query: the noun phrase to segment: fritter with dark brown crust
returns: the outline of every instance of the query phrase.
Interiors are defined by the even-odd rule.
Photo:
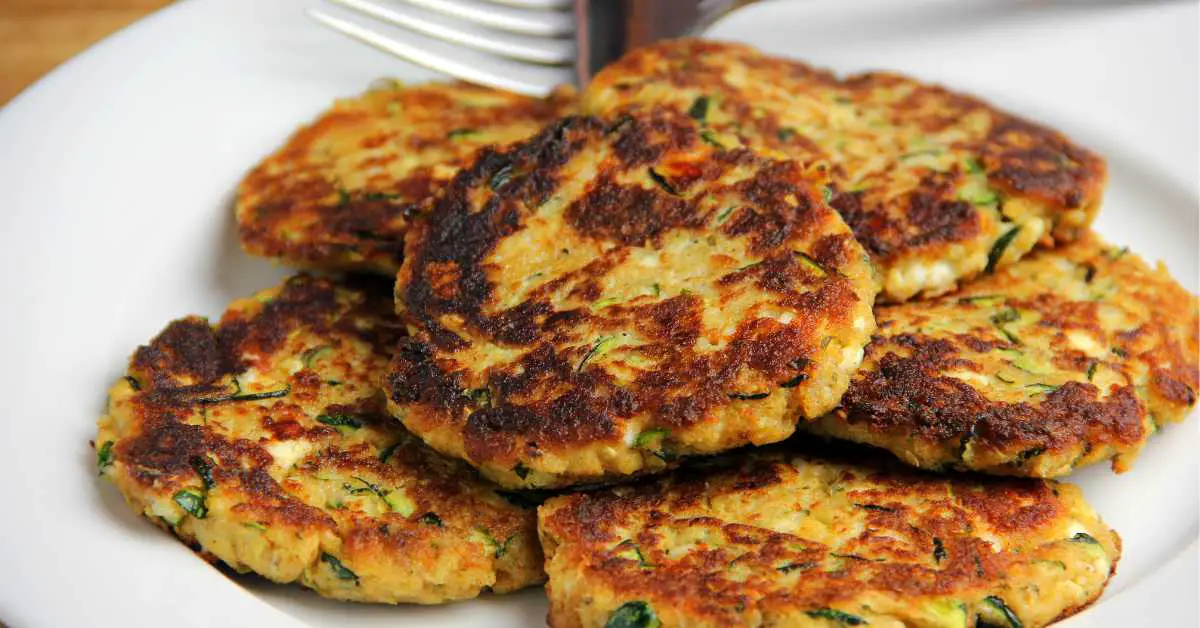
[[[669,106],[690,113],[715,141],[730,144],[741,141],[754,148],[776,150],[803,161],[828,160],[837,190],[833,203],[884,272],[884,288],[879,298],[896,301],[948,292],[965,279],[1016,261],[1037,244],[1071,241],[1091,222],[1099,206],[1107,171],[1102,159],[1056,132],[1000,111],[978,99],[890,73],[868,73],[841,78],[795,61],[770,57],[744,45],[687,39],[663,42],[634,51],[598,74],[581,97],[584,113],[610,115],[643,107]]]
[[[894,465],[868,464],[859,456],[827,458],[777,447],[719,461],[713,468],[687,469],[656,482],[552,498],[539,509],[539,532],[547,558],[550,625],[556,628],[596,627],[875,626],[926,628],[966,628],[970,626],[1039,627],[1079,611],[1100,596],[1120,557],[1120,538],[1089,508],[1076,486],[1040,480],[935,475]]]
[[[565,118],[508,151],[488,151],[453,181],[430,216],[411,232],[396,288],[397,303],[414,336],[401,342],[388,383],[393,413],[434,448],[469,461],[503,486],[560,486],[662,469],[675,457],[781,440],[791,434],[799,417],[814,418],[835,407],[874,327],[870,309],[877,288],[865,253],[823,196],[824,177],[793,162],[763,158],[743,148],[726,150],[706,141],[688,120],[665,111],[641,118]]]
[[[1127,470],[1150,435],[1166,423],[1182,420],[1197,400],[1200,322],[1197,300],[1169,276],[1165,268],[1151,269],[1134,254],[1089,235],[1055,251],[1039,252],[955,294],[935,300],[876,308],[880,328],[839,410],[805,427],[813,431],[887,448],[907,462],[921,467],[971,469],[992,473],[1046,477],[1062,476],[1079,467],[1111,458],[1114,470]]]
[[[400,265],[404,232],[417,204],[433,194],[483,147],[528,138],[545,123],[575,109],[574,93],[566,88],[543,100],[463,83],[405,86],[393,81],[356,98],[339,101],[314,122],[296,132],[284,146],[257,166],[239,186],[236,212],[240,238],[245,251],[304,268],[367,270],[393,274]]]
[[[351,601],[436,603],[474,597],[484,590],[511,591],[544,579],[532,507],[515,505],[463,463],[442,458],[386,417],[378,384],[399,333],[388,284],[346,283],[297,275],[282,286],[234,303],[215,327],[198,316],[175,321],[131,358],[128,374],[113,386],[96,442],[100,474],[114,483],[135,510],[197,549],[206,558],[280,582],[297,582],[329,597]]]

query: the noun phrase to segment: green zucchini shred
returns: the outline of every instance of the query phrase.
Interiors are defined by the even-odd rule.
[[[287,386],[277,390],[265,390],[260,393],[253,393],[237,394],[229,397],[229,401],[258,401],[266,399],[280,399],[280,397],[285,397],[292,393],[292,384],[288,384]]]
[[[1038,456],[1039,456],[1045,452],[1045,447],[1036,447],[1020,452],[1015,459],[1016,464],[1021,465]]]
[[[444,522],[435,512],[427,512],[420,517],[418,521],[424,524],[431,525],[437,527],[444,527]]]
[[[813,618],[830,620],[843,625],[855,626],[869,624],[866,620],[858,616],[834,609],[826,608],[807,611],[804,613]]]
[[[326,552],[322,552],[320,558],[324,562],[329,565],[335,576],[341,580],[352,580],[357,585],[359,580],[358,576],[348,568],[336,557]]]
[[[688,115],[694,119],[703,122],[707,121],[706,120],[710,104],[710,98],[706,96],[699,96],[692,103],[688,110]]]
[[[388,492],[383,490],[380,486],[370,482],[358,476],[352,476],[352,479],[364,485],[360,487],[355,487],[348,483],[343,483],[343,489],[347,491],[352,495],[366,494],[367,493],[372,494],[386,501],[386,496]]]
[[[112,450],[115,442],[110,440],[105,442],[97,449],[97,465],[100,472],[101,473],[111,465],[113,459],[112,454]]]
[[[349,430],[357,429],[363,426],[361,421],[355,417],[348,415],[335,415],[321,414],[316,417],[316,421],[323,424],[337,428],[345,428]]]
[[[780,388],[792,388],[807,380],[808,374],[802,373],[779,383]]]
[[[448,132],[446,136],[448,139],[452,139],[477,134],[479,131],[473,128],[457,128]]]
[[[129,375],[125,375],[124,379],[130,386],[135,392],[139,392],[143,389],[138,379]]]
[[[492,397],[490,389],[487,386],[468,390],[463,393],[477,405],[481,407],[492,407]]]
[[[526,479],[530,471],[523,463],[519,462],[512,469],[514,473],[522,480]]]
[[[959,298],[958,303],[963,304],[990,306],[1002,304],[1006,301],[1006,297],[1002,295],[982,295],[978,296]]]
[[[493,175],[489,182],[489,186],[493,191],[497,191],[507,183],[511,179],[513,172],[513,168],[512,164],[505,164]]]
[[[504,556],[507,551],[509,546],[516,537],[516,534],[510,535],[503,543],[499,543],[490,533],[486,528],[480,527],[475,529],[493,549],[493,557],[498,559]]]
[[[947,558],[948,554],[941,539],[935,537],[933,540],[933,557],[936,563],[939,563]]]
[[[291,393],[291,385],[287,384],[284,388],[271,391],[265,391],[254,393],[243,393],[241,387],[240,382],[234,377],[233,382],[235,388],[235,392],[231,394],[223,396],[197,400],[202,404],[212,404],[230,401],[238,402],[245,401],[255,401],[285,397]]]
[[[658,186],[671,195],[678,196],[679,194],[678,190],[661,174],[657,172],[654,168],[648,168],[648,172],[649,176]]]
[[[374,191],[361,193],[361,200],[369,202],[389,201],[398,199],[402,196],[397,193],[380,192]],[[372,232],[367,232],[371,234],[367,237],[377,238],[381,237],[377,234]]]
[[[724,149],[725,147],[716,137],[714,133],[710,130],[706,129],[700,132],[701,139],[706,143],[718,149]]]
[[[378,461],[386,463],[400,446],[402,445],[402,442],[398,442],[380,451],[378,455]]]
[[[984,272],[989,274],[994,272],[1005,251],[1017,235],[1021,228],[1020,226],[1015,226],[998,238],[989,252]]]
[[[614,340],[613,336],[606,336],[595,341],[590,349],[583,357],[577,367],[577,372],[581,372],[590,360],[602,354],[607,348],[610,343]]]
[[[1025,388],[1036,390],[1038,394],[1054,392],[1060,388],[1060,386],[1041,383],[1033,383],[1025,386]]]
[[[916,157],[927,156],[934,156],[943,154],[944,150],[940,148],[931,148],[925,149],[916,150],[901,154],[899,158],[903,161]]]
[[[623,604],[612,612],[605,624],[605,628],[659,628],[662,624],[652,607],[644,601],[631,601]]]
[[[801,264],[811,269],[819,275],[823,277],[828,275],[828,271],[817,261],[806,253],[799,251],[793,251],[794,255],[800,260]]]
[[[731,392],[727,394],[729,398],[737,400],[756,400],[765,398],[769,396],[771,392],[751,393]]]
[[[777,567],[777,570],[783,573],[789,573],[793,571],[810,569],[818,564],[816,562],[809,561],[805,562],[791,562]]]
[[[853,560],[864,562],[871,562],[882,563],[886,562],[886,558],[869,558],[855,554],[846,554],[831,552],[829,556],[837,558]]]
[[[997,330],[1003,335],[1008,342],[1015,345],[1019,345],[1023,344],[1019,337],[1001,325],[996,325]]]
[[[1084,532],[1079,532],[1072,536],[1070,540],[1073,542],[1090,544],[1095,545],[1100,545],[1099,541],[1090,535]]]
[[[193,456],[190,460],[190,464],[200,477],[206,490],[211,488],[215,485],[212,473],[212,465],[208,460],[201,456]]]
[[[641,568],[649,568],[653,566],[646,559],[639,546],[632,539],[626,539],[617,545],[614,549],[620,551],[616,556],[630,560],[636,560]],[[633,551],[633,556],[623,555],[628,553],[629,551]],[[627,549],[620,549],[624,547]]]
[[[189,489],[184,489],[177,492],[173,495],[173,499],[183,510],[197,519],[204,519],[207,515],[208,510],[206,504],[204,495],[196,491]]]
[[[1002,599],[996,596],[987,596],[983,601],[996,610],[1005,620],[1008,624],[1008,628],[1023,628],[1023,624],[1017,616],[1006,604]]]
[[[994,191],[990,189],[986,189],[982,191],[970,194],[961,195],[962,200],[966,201],[974,205],[991,205],[997,203],[1000,199],[999,195]]]
[[[670,435],[670,430],[663,428],[657,428],[639,433],[634,442],[635,447],[643,448],[657,441],[665,440]]]
[[[798,132],[792,127],[782,127],[778,129],[776,134],[777,138],[781,141],[787,141],[796,136]]]
[[[311,368],[314,360],[327,351],[328,351],[332,348],[328,345],[322,345],[308,349],[301,354],[301,361],[305,369]]]
[[[1011,307],[1007,307],[991,317],[991,322],[997,325],[1001,325],[1012,322],[1018,321],[1020,318],[1020,312],[1015,308]]]

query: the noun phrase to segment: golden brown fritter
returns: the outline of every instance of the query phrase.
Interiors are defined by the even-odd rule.
[[[534,511],[522,497],[499,492],[464,464],[441,457],[386,417],[378,384],[399,333],[387,283],[334,282],[300,275],[279,287],[234,303],[215,327],[199,316],[176,320],[131,358],[128,374],[113,386],[96,441],[100,474],[114,483],[134,509],[212,559],[278,582],[297,582],[325,596],[352,601],[435,603],[473,597],[483,590],[509,591],[542,581],[541,553],[534,534]]]
[[[417,205],[443,186],[481,147],[528,138],[545,123],[575,109],[574,93],[565,87],[544,100],[462,83],[407,86],[392,82],[355,98],[338,101],[314,122],[296,132],[284,146],[257,166],[240,185],[236,210],[240,239],[247,252],[305,268],[365,270],[393,274],[400,265],[405,229]]]
[[[1047,477],[1060,476],[1082,466],[1111,458],[1114,470],[1127,470],[1149,436],[1165,423],[1181,421],[1195,403],[1198,386],[1198,300],[1173,280],[1162,265],[1153,270],[1126,249],[1110,246],[1093,234],[1054,251],[1039,252],[955,294],[935,300],[876,308],[880,328],[839,410],[806,427],[816,432],[887,448],[904,460],[920,467],[971,469],[993,473]]]
[[[859,452],[817,456],[796,448],[774,447],[680,471],[657,482],[552,498],[539,509],[539,532],[547,558],[550,624],[556,628],[614,626],[713,627],[752,626],[906,626],[915,628],[991,626],[1035,628],[1076,612],[1100,596],[1120,556],[1120,538],[1095,515],[1075,486],[1040,480],[935,475],[892,464],[871,463]]]
[[[538,529],[546,554],[551,627],[897,626],[946,628],[975,626],[1038,627],[1082,609],[1101,594],[1121,555],[1121,539],[1092,512],[1076,486],[1038,480],[936,475],[896,465],[872,463],[859,450],[820,455],[786,445],[709,461],[650,483],[553,498],[538,510]]]
[[[565,118],[506,152],[488,151],[452,182],[429,218],[411,232],[396,289],[398,306],[414,335],[400,345],[389,380],[392,413],[438,450],[467,460],[503,486],[551,487],[663,469],[675,457],[783,440],[801,417],[814,418],[835,407],[874,327],[870,309],[877,288],[866,255],[824,197],[820,167],[807,171],[795,162],[762,158],[743,148],[725,150],[705,140],[687,119],[664,112],[634,119]]]
[[[608,115],[647,106],[669,106],[689,113],[715,141],[731,144],[739,141],[759,150],[775,150],[804,161],[828,160],[837,192],[832,202],[883,271],[884,286],[880,299],[899,301],[947,292],[966,279],[1016,261],[1037,244],[1071,241],[1093,220],[1107,175],[1103,160],[1056,132],[1000,111],[975,98],[894,74],[870,73],[841,78],[795,61],[770,57],[744,45],[686,39],[663,42],[634,51],[599,73],[582,95],[583,112]]]

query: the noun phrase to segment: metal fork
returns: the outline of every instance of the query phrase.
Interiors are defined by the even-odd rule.
[[[309,9],[310,17],[352,38],[410,62],[473,83],[539,96],[562,84],[585,85],[592,74],[628,50],[660,38],[696,34],[735,7],[748,4],[747,0],[542,0],[326,0],[330,4],[377,23],[371,27],[320,9]],[[378,28],[401,27],[392,37]]]

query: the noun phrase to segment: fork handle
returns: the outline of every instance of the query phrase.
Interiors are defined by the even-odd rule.
[[[757,0],[574,0],[578,53],[575,69],[580,87],[586,85],[592,75],[630,50],[660,39],[697,34],[722,16],[737,8],[752,3]]]

